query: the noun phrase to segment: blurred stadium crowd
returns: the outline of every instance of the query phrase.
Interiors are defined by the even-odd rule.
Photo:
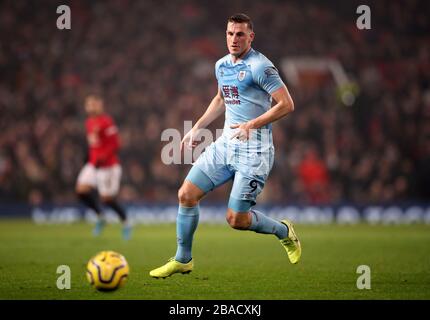
[[[188,170],[189,165],[163,165],[160,155],[164,142],[160,141],[161,132],[167,128],[176,128],[182,132],[185,119],[196,122],[217,90],[213,63],[227,53],[224,33],[226,20],[232,13],[245,12],[254,19],[256,38],[253,47],[267,56],[280,68],[280,60],[289,56],[337,57],[361,91],[354,105],[347,108],[338,101],[333,83],[303,88],[288,84],[297,111],[274,125],[276,156],[275,164],[260,201],[264,203],[330,203],[349,201],[359,203],[420,200],[430,200],[430,36],[429,1],[369,1],[372,12],[372,29],[361,31],[356,28],[356,7],[353,1],[197,1],[133,1],[129,0],[75,1],[71,3],[72,29],[60,31],[56,27],[58,1],[8,1],[0,3],[0,200],[65,203],[75,201],[74,186],[77,175],[85,160],[86,146],[84,123],[83,99],[88,92],[95,90],[103,94],[108,112],[114,117],[119,127],[122,144],[123,183],[121,198],[126,201],[175,202],[177,190]],[[226,201],[227,185],[210,196],[212,201]],[[221,129],[223,118],[210,127]]]

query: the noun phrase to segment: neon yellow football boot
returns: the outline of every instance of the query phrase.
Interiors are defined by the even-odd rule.
[[[279,241],[281,242],[287,252],[289,259],[292,264],[295,264],[299,262],[301,255],[301,245],[299,240],[294,230],[293,225],[291,222],[285,219],[285,220],[280,221],[287,226],[289,230],[288,237]]]
[[[173,258],[170,258],[166,264],[158,268],[153,270],[149,273],[151,277],[158,278],[165,278],[170,276],[176,273],[188,274],[189,273],[193,270],[193,260],[185,264],[177,261],[172,257]]]

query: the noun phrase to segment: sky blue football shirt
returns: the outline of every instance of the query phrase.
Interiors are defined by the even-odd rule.
[[[231,124],[240,124],[256,118],[266,112],[271,106],[272,102],[271,93],[282,87],[284,84],[272,62],[262,54],[251,48],[249,52],[240,60],[235,63],[232,62],[231,55],[229,54],[217,61],[215,65],[215,72],[218,82],[218,86],[224,98],[226,108],[224,129],[223,134],[228,142],[230,148],[238,149],[241,152],[255,152],[259,153],[266,152],[273,148],[272,128],[270,124],[254,131],[248,141],[242,142],[236,139],[230,140],[230,138],[237,129],[230,129]]]

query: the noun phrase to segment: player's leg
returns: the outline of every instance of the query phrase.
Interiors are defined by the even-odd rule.
[[[191,248],[192,249],[193,236],[198,224],[200,212],[199,211],[199,203],[206,193],[213,189],[214,185],[209,177],[200,169],[197,166],[193,166],[178,192],[178,197],[179,205],[176,225],[177,237],[177,249],[175,257],[175,260],[185,264],[192,260]]]
[[[90,208],[96,213],[97,217],[96,225],[94,230],[94,234],[97,235],[100,233],[104,225],[104,221],[102,215],[102,209],[100,204],[97,199],[95,192],[94,192],[97,185],[96,182],[96,169],[90,164],[86,164],[81,170],[78,177],[75,189],[76,194],[83,204]]]
[[[131,223],[128,218],[125,210],[119,202],[118,203],[117,197],[112,196],[108,196],[104,195],[106,196],[101,196],[101,197],[103,204],[109,207],[115,211],[119,218],[122,225],[122,235],[125,240],[129,240],[131,237],[132,227]]]
[[[245,211],[237,212],[230,208],[227,209],[226,219],[230,226],[235,229],[240,230],[249,230],[264,234],[273,234],[281,240],[288,236],[288,226],[287,226],[281,222],[271,218],[267,216],[261,212],[254,209],[250,209],[249,211]]]
[[[100,205],[97,199],[96,195],[92,186],[85,184],[80,184],[76,186],[76,193],[78,197],[86,206],[90,208],[99,216],[102,214],[102,210]]]
[[[101,200],[103,204],[109,207],[115,211],[119,218],[121,223],[124,224],[128,221],[126,213],[123,207],[118,202],[116,197],[114,196],[101,195]]]
[[[287,220],[279,221],[270,217],[259,211],[251,208],[255,203],[256,198],[264,186],[264,180],[257,177],[250,177],[239,172],[236,173],[227,211],[226,219],[231,227],[240,230],[250,230],[257,233],[268,234],[272,234],[276,236],[287,251],[289,258],[292,263],[296,263],[300,260],[301,250],[300,243],[296,235],[292,224]]]
[[[226,220],[232,228],[239,230],[249,230],[253,231],[257,233],[268,234],[273,234],[280,240],[287,238],[289,234],[289,226],[283,221],[279,221],[270,217],[259,211],[254,209],[250,209],[247,211],[236,211],[231,208],[228,208],[226,216]]]
[[[155,269],[150,272],[150,276],[157,278],[164,278],[176,273],[187,273],[191,272],[193,268],[192,251],[193,237],[199,221],[199,201],[204,197],[206,193],[213,189],[213,183],[197,166],[193,166],[179,190],[178,194],[179,206],[176,224],[177,242],[177,250],[174,258],[171,258],[168,263],[159,268]]]
[[[103,204],[109,207],[115,211],[119,218],[123,226],[122,233],[125,240],[129,239],[131,235],[131,224],[124,209],[120,204],[117,199],[118,194],[120,189],[120,185],[122,170],[119,165],[115,165],[111,167],[103,168],[97,170],[97,184],[98,188],[101,198]]]
[[[170,259],[168,263],[159,268],[155,269],[150,272],[151,276],[157,278],[164,278],[176,273],[189,273],[193,268],[192,250],[193,236],[198,224],[199,218],[199,202],[208,192],[221,185],[232,178],[233,174],[225,164],[225,156],[222,146],[217,148],[217,142],[210,145],[192,167],[178,193],[179,205],[177,220],[177,251],[175,257]]]

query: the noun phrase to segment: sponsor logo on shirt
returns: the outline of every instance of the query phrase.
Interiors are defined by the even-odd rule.
[[[274,76],[278,75],[278,70],[274,67],[271,67],[267,68],[264,72],[266,75],[266,77]]]
[[[235,86],[223,85],[222,88],[223,95],[225,100],[225,104],[240,105],[241,103],[240,99],[239,98],[239,91],[237,86]]]

